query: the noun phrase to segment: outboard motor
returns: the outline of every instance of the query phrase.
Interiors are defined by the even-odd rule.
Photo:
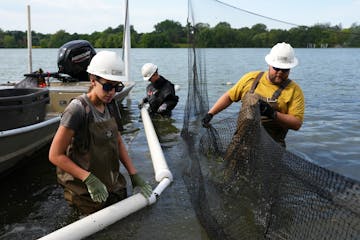
[[[88,41],[84,40],[75,40],[68,42],[61,46],[58,52],[58,72],[70,75],[73,78],[80,81],[89,81],[88,74],[86,71],[89,64],[92,58],[96,53],[96,52],[92,45]]]

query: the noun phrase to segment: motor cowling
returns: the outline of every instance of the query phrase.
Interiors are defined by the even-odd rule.
[[[96,54],[96,52],[92,45],[86,40],[74,40],[64,44],[64,45],[59,48],[58,55],[58,72],[61,73],[67,74],[76,79],[80,81],[89,81],[88,74],[86,71],[89,64],[91,60]]]

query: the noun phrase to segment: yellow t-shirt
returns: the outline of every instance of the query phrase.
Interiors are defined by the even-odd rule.
[[[305,108],[304,97],[303,93],[299,85],[292,80],[286,88],[282,90],[277,102],[279,112],[289,114],[294,116],[303,122],[304,116],[304,112]],[[231,100],[236,102],[242,99],[245,94],[250,91],[252,85],[255,79],[260,72],[261,71],[254,71],[246,74],[228,91]],[[272,83],[267,79],[268,72],[264,72],[254,92],[266,98],[271,98],[274,93],[279,87],[279,86]]]

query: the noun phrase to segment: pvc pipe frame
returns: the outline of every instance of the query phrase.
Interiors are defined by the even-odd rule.
[[[147,199],[140,193],[138,193],[110,206],[85,217],[75,222],[53,232],[39,239],[42,240],[63,239],[72,240],[84,238],[104,229],[108,226],[133,213],[151,204],[155,203],[158,198],[161,194],[170,184],[173,180],[173,177],[167,166],[161,147],[153,126],[151,119],[147,110],[143,107],[141,110],[141,114],[148,143],[154,168],[156,181],[160,183],[158,185],[153,191],[150,197]]]
[[[159,182],[164,178],[169,178],[171,182],[173,179],[173,177],[168,167],[162,150],[153,125],[150,117],[145,107],[144,106],[141,110],[141,115],[144,126],[145,133],[147,137],[147,140],[151,156],[154,169],[155,173],[155,178],[157,182]]]

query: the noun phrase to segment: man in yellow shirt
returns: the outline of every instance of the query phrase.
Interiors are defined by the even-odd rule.
[[[267,72],[255,71],[247,73],[228,91],[222,95],[204,117],[202,123],[204,127],[209,127],[212,117],[226,108],[234,102],[241,100],[246,93],[255,93],[261,96],[259,102],[260,108],[260,112],[262,116],[262,124],[272,138],[285,147],[285,138],[289,129],[296,130],[300,129],[303,122],[305,105],[304,102],[304,96],[302,90],[298,84],[288,78],[291,68],[295,67],[298,63],[291,45],[283,42],[277,44],[273,47],[268,55],[266,55],[265,60],[268,63],[269,67]]]

